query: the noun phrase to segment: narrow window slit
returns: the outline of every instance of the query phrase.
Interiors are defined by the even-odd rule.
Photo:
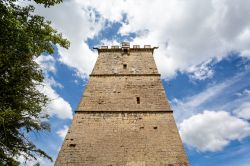
[[[127,69],[127,64],[123,64],[123,69]]]
[[[138,104],[140,104],[140,97],[136,97],[137,103]]]

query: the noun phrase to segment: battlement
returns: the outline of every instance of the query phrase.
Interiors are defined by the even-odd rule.
[[[156,49],[159,47],[151,47],[151,45],[145,45],[142,47],[139,46],[141,45],[136,45],[130,46],[130,43],[128,42],[122,42],[122,43],[119,47],[119,45],[106,46],[108,45],[103,45],[99,47],[94,47],[93,49],[99,50],[97,51],[100,52],[122,52],[126,51],[124,52],[137,51],[148,51],[153,52],[155,48]]]

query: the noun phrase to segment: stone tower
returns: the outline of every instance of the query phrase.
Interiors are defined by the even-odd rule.
[[[122,47],[116,46],[109,48],[105,46],[97,48],[99,56],[91,75],[87,86],[74,117],[56,161],[54,165],[61,166],[67,165],[70,166],[138,166],[164,166],[189,165],[173,116],[173,112],[169,106],[163,86],[153,58],[154,49],[150,45],[146,45],[141,49],[139,45],[135,45],[131,48],[129,43],[123,43]]]

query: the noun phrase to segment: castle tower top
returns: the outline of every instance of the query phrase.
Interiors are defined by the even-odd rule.
[[[161,83],[160,77],[153,56],[153,51],[156,47],[151,48],[151,45],[145,45],[142,49],[138,44],[131,47],[127,41],[118,46],[102,46],[98,48],[98,58],[94,68],[90,76],[89,85],[86,89],[83,99],[79,105],[78,111],[120,111],[124,112],[139,111],[146,111],[148,110],[152,112],[171,111],[171,109],[165,97],[165,93]],[[128,103],[124,107],[123,103]]]
[[[97,51],[100,52],[117,52],[126,51],[124,52],[131,51],[149,51],[153,53],[154,49],[156,49],[159,47],[151,47],[151,45],[145,45],[142,47],[139,46],[141,45],[134,45],[131,47],[129,42],[124,42],[120,45],[122,46],[117,45],[113,45],[110,47],[106,45],[102,45],[99,47],[94,47],[93,49],[99,50]]]

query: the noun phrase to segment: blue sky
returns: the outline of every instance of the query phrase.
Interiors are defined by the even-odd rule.
[[[53,22],[53,26],[71,41],[71,48],[67,50],[55,46],[55,55],[42,55],[37,60],[44,72],[46,79],[43,87],[38,87],[51,98],[51,102],[45,110],[50,114],[51,132],[31,134],[31,139],[55,159],[61,146],[64,137],[71,122],[73,113],[77,107],[88,81],[88,77],[93,67],[98,54],[91,48],[94,46],[118,44],[123,41],[128,41],[134,44],[159,46],[154,55],[157,66],[162,77],[163,85],[172,108],[190,163],[195,166],[202,165],[226,166],[235,165],[244,166],[250,163],[250,45],[250,22],[246,15],[250,14],[250,2],[245,2],[233,0],[217,1],[202,1],[197,0],[187,1],[171,0],[167,2],[159,0],[153,2],[149,1],[135,1],[129,0],[125,1],[87,1],[81,2],[72,0],[46,10],[39,5],[35,11]],[[46,160],[40,159],[41,164],[54,165]]]

